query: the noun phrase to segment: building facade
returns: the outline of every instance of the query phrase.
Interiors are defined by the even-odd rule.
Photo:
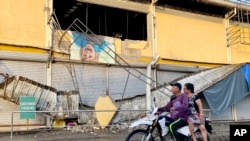
[[[74,81],[78,84],[77,88],[81,96],[81,102],[89,106],[93,106],[98,96],[103,95],[109,92],[113,99],[127,98],[137,95],[145,94],[145,82],[141,81],[138,74],[128,79],[128,76],[135,73],[126,69],[132,67],[146,75],[148,64],[158,56],[160,56],[156,66],[151,74],[152,78],[161,84],[175,80],[183,76],[200,70],[206,68],[210,68],[227,64],[244,63],[250,61],[250,25],[248,20],[244,20],[244,15],[248,13],[249,8],[236,2],[225,1],[216,3],[207,3],[199,2],[191,3],[200,6],[207,6],[208,10],[193,9],[194,7],[184,7],[182,4],[169,2],[144,0],[134,1],[120,1],[106,0],[106,2],[90,0],[71,0],[64,2],[57,0],[24,0],[20,1],[16,0],[1,0],[0,31],[0,67],[1,71],[13,75],[24,76],[39,82],[56,88],[60,90],[68,91],[76,89]],[[95,51],[99,59],[92,62],[82,60],[82,55],[81,51],[86,41],[93,43]],[[9,109],[4,109],[6,117],[10,115]],[[1,125],[6,125],[4,120],[8,118],[2,118]],[[109,48],[102,48],[102,44],[108,44]],[[33,124],[43,123],[40,119]],[[7,105],[4,99],[0,105]],[[216,9],[213,13],[209,8]],[[16,123],[23,124],[23,120]],[[71,74],[74,69],[75,74]],[[15,111],[18,108],[14,106]],[[72,79],[76,76],[76,80]]]

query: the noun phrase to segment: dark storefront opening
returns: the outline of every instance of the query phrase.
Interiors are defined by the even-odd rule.
[[[220,6],[213,5],[202,2],[198,0],[158,0],[156,5],[158,6],[175,9],[183,11],[186,11],[194,13],[200,14],[217,17],[224,17],[224,16],[230,9]]]
[[[103,35],[113,37],[118,37],[122,39],[143,40],[147,40],[147,25],[146,14],[130,11],[97,5],[90,4],[79,2],[75,0],[69,0],[65,1],[61,0],[54,0],[53,2],[54,10],[59,22],[62,29],[66,30],[72,23],[77,17],[83,23],[93,32],[97,35]]]

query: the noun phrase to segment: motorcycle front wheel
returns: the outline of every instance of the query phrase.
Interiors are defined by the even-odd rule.
[[[125,140],[125,141],[154,141],[154,137],[153,139],[152,135],[150,135],[149,140],[147,140],[148,136],[148,131],[146,130],[140,129],[138,129],[133,131],[129,134],[128,135]]]

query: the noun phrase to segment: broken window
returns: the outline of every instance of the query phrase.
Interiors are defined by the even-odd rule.
[[[146,14],[114,8],[97,5],[80,2],[73,0],[61,1],[63,0],[53,0],[53,8],[60,24],[61,28],[65,30],[69,27],[72,22],[77,18],[81,21],[93,32],[98,35],[102,35],[106,36],[115,37],[123,39],[142,40],[147,40],[147,33]],[[149,0],[144,0],[147,1]]]

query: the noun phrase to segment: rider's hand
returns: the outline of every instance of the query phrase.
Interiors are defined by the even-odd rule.
[[[159,115],[160,113],[161,112],[156,112],[155,115]]]
[[[198,116],[200,120],[200,121],[204,121],[204,119],[203,114],[199,114]]]
[[[175,107],[171,107],[170,110],[170,112],[173,112],[175,109]]]

